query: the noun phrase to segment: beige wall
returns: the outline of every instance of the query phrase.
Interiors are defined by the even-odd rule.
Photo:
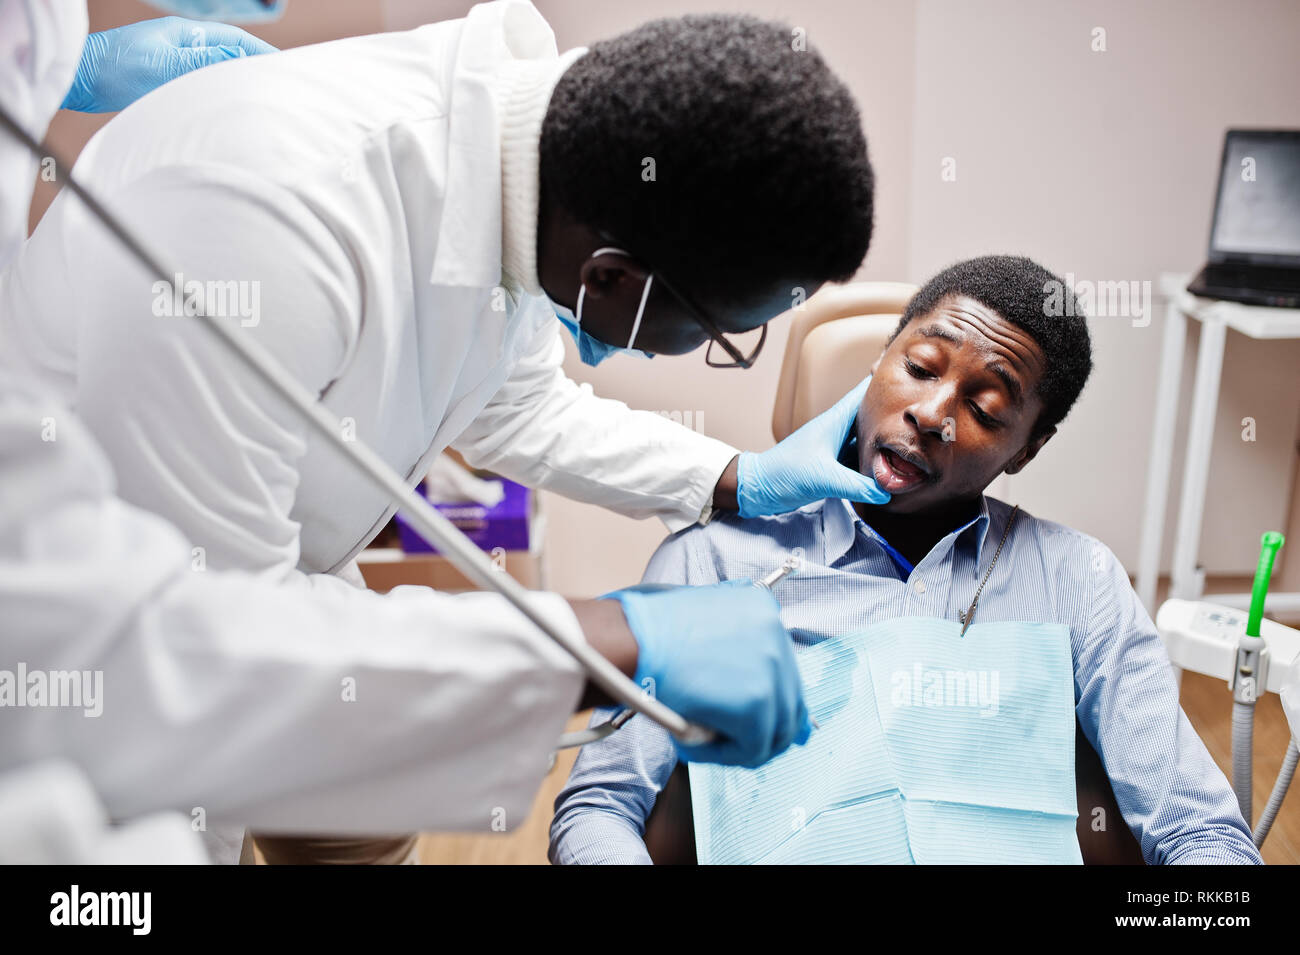
[[[800,25],[858,97],[878,182],[876,231],[862,277],[919,281],[957,257],[994,251],[1021,251],[1062,272],[1093,280],[1154,279],[1161,270],[1196,270],[1203,258],[1220,137],[1228,124],[1300,126],[1300,60],[1293,54],[1300,29],[1300,5],[1280,0],[1248,0],[1231,4],[1170,0],[1037,3],[1030,0],[846,0],[611,3],[598,0],[537,0],[563,48],[591,42],[653,17],[697,10],[743,10]],[[1144,330],[1114,320],[1093,322],[1097,370],[1082,402],[1055,440],[1023,476],[994,487],[1034,511],[1094,533],[1109,543],[1131,569],[1135,560],[1161,319]],[[1296,436],[1275,425],[1293,419],[1300,394],[1296,343],[1262,346],[1231,335],[1215,475],[1211,539],[1232,538],[1237,551],[1217,562],[1237,563],[1261,530],[1286,516]],[[689,414],[706,432],[748,449],[768,447],[770,407],[786,329],[778,322],[756,367],[746,372],[706,369],[701,354],[642,363],[618,358],[595,370],[580,364],[571,348],[567,366],[575,378],[639,408]],[[635,522],[549,495],[551,586],[574,595],[597,593],[635,580],[664,531],[656,522]],[[275,45],[288,46],[459,16],[471,4],[446,0],[292,0],[285,20],[253,29]],[[91,0],[92,26],[98,29],[155,14],[145,4],[128,0]],[[59,114],[52,133],[55,142],[74,153],[105,118]],[[1231,415],[1254,414],[1273,457],[1232,439]],[[1271,460],[1272,497],[1254,492],[1262,460]],[[1300,559],[1285,558],[1284,577],[1289,589],[1300,589]],[[957,159],[958,181],[941,182],[938,162],[947,155]],[[1091,29],[1106,28],[1108,52],[1090,52]],[[1300,509],[1292,508],[1289,536],[1300,545]],[[49,200],[43,192],[33,205],[34,220]],[[1292,464],[1279,469],[1277,448]]]

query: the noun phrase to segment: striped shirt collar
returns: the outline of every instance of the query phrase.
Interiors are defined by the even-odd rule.
[[[855,541],[859,524],[869,537],[883,544],[888,543],[857,515],[851,502],[841,499],[827,499],[822,506],[822,522],[826,561],[829,566],[849,553]],[[981,494],[979,514],[941,539],[930,553],[951,547],[962,541],[969,541],[974,545],[976,565],[981,564],[983,548],[990,524],[990,515],[987,497]]]

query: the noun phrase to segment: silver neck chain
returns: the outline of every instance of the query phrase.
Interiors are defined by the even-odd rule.
[[[975,594],[969,609],[964,612],[959,611],[958,616],[963,625],[961,633],[963,638],[974,617],[979,598],[999,557],[1019,509],[1019,505],[1015,505],[1010,515],[992,560]]]

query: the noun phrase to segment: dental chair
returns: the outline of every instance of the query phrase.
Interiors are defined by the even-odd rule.
[[[917,287],[908,283],[864,282],[825,287],[789,314],[790,331],[782,365],[772,419],[773,436],[780,441],[852,389],[862,380],[881,351]],[[1140,847],[1124,821],[1100,758],[1083,734],[1076,719],[1075,763],[1078,815],[1076,830],[1084,864],[1144,864]],[[686,766],[679,764],[657,799],[643,834],[649,855],[656,864],[692,864],[696,863],[690,789]],[[1094,820],[1104,820],[1104,831],[1093,831]]]

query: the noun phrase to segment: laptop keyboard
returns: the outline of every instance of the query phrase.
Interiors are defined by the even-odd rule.
[[[1300,293],[1300,272],[1288,269],[1264,267],[1211,266],[1206,269],[1205,284],[1211,287]]]

